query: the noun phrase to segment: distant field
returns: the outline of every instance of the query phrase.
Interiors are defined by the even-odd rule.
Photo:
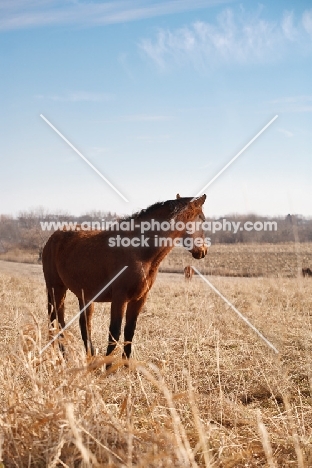
[[[181,249],[174,249],[161,265],[161,271],[174,272],[183,271],[185,265],[191,264],[197,267],[203,274],[224,276],[263,277],[296,277],[300,274],[302,267],[312,267],[312,243],[287,243],[285,244],[217,244],[211,246],[205,259],[199,261],[193,260],[189,253]]]
[[[196,266],[203,274],[222,276],[255,277],[297,277],[300,273],[302,268],[308,267],[312,268],[312,243],[287,243],[283,244],[220,244],[212,245],[206,258],[200,261],[194,260],[186,250],[175,248],[162,263],[160,271],[176,273],[182,273],[185,266],[190,264]],[[38,264],[38,252],[16,249],[8,252],[0,254],[0,260],[15,262],[29,263]]]
[[[84,467],[88,466],[140,468],[199,467],[241,468],[246,467],[312,467],[312,373],[312,278],[209,278],[213,283],[279,350],[277,357],[198,276],[186,283],[182,275],[160,274],[150,294],[145,310],[139,318],[134,341],[134,363],[132,368],[118,367],[119,348],[116,357],[116,371],[107,377],[102,366],[93,371],[87,364],[77,322],[66,333],[67,361],[51,346],[40,359],[39,351],[48,340],[47,325],[46,295],[40,265],[10,265],[0,262],[1,359],[0,364],[0,453],[5,467]],[[109,304],[96,304],[93,333],[99,364],[107,345]],[[67,294],[67,320],[78,311],[77,301],[72,294]],[[219,248],[225,259],[227,249]]]
[[[39,251],[14,248],[15,249],[11,249],[6,252],[1,252],[0,255],[0,260],[10,262],[26,263],[37,264],[39,263],[38,259],[39,255],[38,252]]]

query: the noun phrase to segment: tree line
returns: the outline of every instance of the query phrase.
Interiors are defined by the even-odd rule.
[[[40,223],[49,221],[58,222],[66,222],[70,221],[79,224],[85,221],[90,222],[100,220],[111,221],[117,218],[117,213],[92,210],[80,216],[74,216],[67,212],[59,212],[53,213],[48,211],[43,208],[31,209],[33,210],[21,211],[15,218],[11,215],[0,215],[0,252],[6,252],[13,248],[29,250],[41,250],[53,231],[43,231]]]
[[[219,218],[207,218],[215,228],[215,232],[206,231],[207,236],[211,238],[212,244],[258,243],[308,242],[312,242],[312,219],[298,215],[292,215],[272,217],[257,216],[255,213],[248,215],[230,215]],[[40,250],[43,246],[53,231],[42,231],[40,222],[49,221],[70,221],[80,223],[84,221],[112,221],[119,218],[116,213],[101,211],[91,211],[79,216],[74,216],[67,212],[50,213],[42,207],[26,211],[22,211],[15,217],[11,215],[0,215],[0,252],[6,252],[13,248],[32,250]],[[260,229],[261,225],[267,222],[274,223],[277,229]],[[235,230],[232,226],[238,226],[238,222],[240,227]],[[247,221],[249,230],[244,228]],[[250,229],[253,224],[256,229]]]

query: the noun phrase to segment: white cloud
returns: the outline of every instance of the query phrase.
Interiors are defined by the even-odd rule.
[[[132,114],[134,115],[130,115],[122,116],[102,121],[101,122],[109,123],[130,122],[148,122],[167,121],[171,120],[175,117],[168,115],[163,115],[143,114]]]
[[[281,104],[290,103],[312,103],[312,95],[300,95],[296,96],[290,96],[284,97],[271,101],[271,103],[276,104],[278,104],[283,103]]]
[[[312,36],[312,10],[308,10],[306,11],[305,11],[302,17],[302,23],[305,30]]]
[[[161,67],[169,67],[173,64],[180,64],[191,63],[197,66],[213,67],[223,63],[259,63],[279,60],[287,54],[291,45],[297,47],[298,51],[311,47],[311,39],[306,33],[312,31],[312,12],[304,12],[301,22],[295,25],[293,12],[285,12],[279,21],[271,21],[261,18],[261,9],[251,15],[242,10],[238,13],[226,8],[213,23],[203,22],[196,22],[186,27],[173,30],[159,30],[155,39],[143,39],[140,43],[140,47],[148,57]]]
[[[298,30],[294,25],[294,23],[293,12],[285,12],[282,19],[281,26],[286,39],[293,41],[297,39],[298,37]]]
[[[1,16],[0,23],[0,30],[4,30],[17,29],[59,24],[99,25],[104,24],[121,23],[180,12],[205,8],[219,4],[230,3],[234,0],[134,0],[130,1],[120,0],[104,0],[98,1],[76,0],[1,0],[0,5]]]
[[[138,115],[132,115],[126,116],[122,119],[125,121],[133,122],[144,121],[165,121],[172,120],[173,117],[172,116],[162,115],[152,115],[140,114]]]
[[[154,136],[144,135],[140,135],[133,138],[136,140],[141,141],[149,143],[153,143],[161,141],[166,141],[170,139],[170,135],[166,134],[168,135],[160,135]]]
[[[55,0],[1,0],[0,3],[0,10],[4,10],[10,11],[19,9],[19,10],[28,8],[32,8],[40,6],[57,4]]]
[[[312,95],[300,95],[296,96],[292,96],[284,97],[270,101],[270,104],[274,104],[274,108],[279,112],[288,112],[292,113],[312,112]]]
[[[282,128],[280,128],[276,130],[278,131],[284,135],[288,138],[292,137],[295,135],[292,132]]]
[[[107,151],[107,148],[105,147],[101,147],[93,146],[92,145],[91,150],[97,153],[103,153]]]
[[[100,102],[107,101],[113,99],[113,95],[108,94],[104,93],[96,93],[92,92],[78,91],[79,92],[74,92],[62,95],[36,95],[35,97],[38,99],[45,99],[62,102]]]
[[[108,152],[108,148],[104,147],[102,147],[92,146],[88,152],[88,153],[90,156],[99,157]]]

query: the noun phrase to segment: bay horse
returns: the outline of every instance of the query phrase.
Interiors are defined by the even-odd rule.
[[[184,269],[184,275],[186,280],[191,280],[194,273],[193,267],[188,265]]]
[[[307,277],[311,276],[312,278],[312,272],[310,268],[302,268],[302,273],[303,277]]]
[[[81,226],[75,231],[58,230],[53,233],[44,247],[42,254],[43,271],[47,289],[48,301],[48,313],[51,323],[57,318],[60,327],[65,328],[64,311],[64,303],[67,289],[71,290],[78,298],[80,310],[90,303],[80,315],[79,320],[81,334],[87,354],[95,355],[91,339],[91,321],[95,302],[111,302],[111,312],[107,350],[106,355],[110,355],[115,348],[120,336],[122,320],[125,314],[124,343],[123,358],[129,359],[138,315],[143,307],[157,274],[161,262],[174,246],[174,242],[179,239],[185,244],[195,260],[206,257],[207,249],[201,224],[205,219],[202,209],[206,195],[196,198],[183,198],[177,195],[177,199],[157,203],[127,218],[123,218],[123,223],[132,223],[133,230],[124,231],[120,222],[115,230],[95,231],[82,231]],[[154,222],[161,228],[147,231],[148,237],[142,238],[142,227]],[[102,293],[98,294],[107,283],[126,266],[128,267]],[[197,228],[192,230],[186,227],[190,221]],[[64,347],[59,343],[60,348],[64,354]],[[143,241],[139,246],[137,240]],[[168,230],[170,224],[172,229]]]
[[[42,256],[43,248],[39,248],[38,253],[38,258],[37,262],[40,263],[42,262]]]

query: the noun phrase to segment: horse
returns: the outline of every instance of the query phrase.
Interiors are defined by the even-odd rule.
[[[62,331],[65,326],[64,316],[65,312],[64,303],[67,289],[71,290],[78,298],[80,311],[85,308],[84,313],[80,313],[79,322],[82,339],[88,356],[95,354],[91,338],[91,324],[94,307],[94,302],[111,302],[111,309],[107,352],[107,356],[113,352],[120,337],[122,320],[125,314],[123,359],[129,359],[138,316],[146,301],[149,292],[154,283],[161,262],[177,243],[183,244],[196,260],[204,258],[208,250],[201,225],[205,219],[202,209],[206,195],[197,198],[181,197],[177,195],[177,199],[158,202],[129,217],[118,221],[117,225],[104,231],[85,231],[81,228],[71,231],[59,230],[52,234],[44,247],[42,255],[43,271],[46,284],[48,300],[48,313],[51,324],[57,318]],[[99,293],[125,266],[127,267],[103,292]],[[59,342],[59,346],[64,355],[64,346]],[[148,238],[144,235],[149,225]],[[194,226],[192,230],[189,223]]]
[[[38,253],[38,257],[37,262],[40,263],[42,262],[42,256],[43,248],[39,248]]]
[[[310,268],[302,268],[302,273],[303,277],[307,277],[312,276],[312,272]]]
[[[194,273],[194,271],[193,267],[188,265],[184,269],[184,275],[186,280],[191,280]]]

